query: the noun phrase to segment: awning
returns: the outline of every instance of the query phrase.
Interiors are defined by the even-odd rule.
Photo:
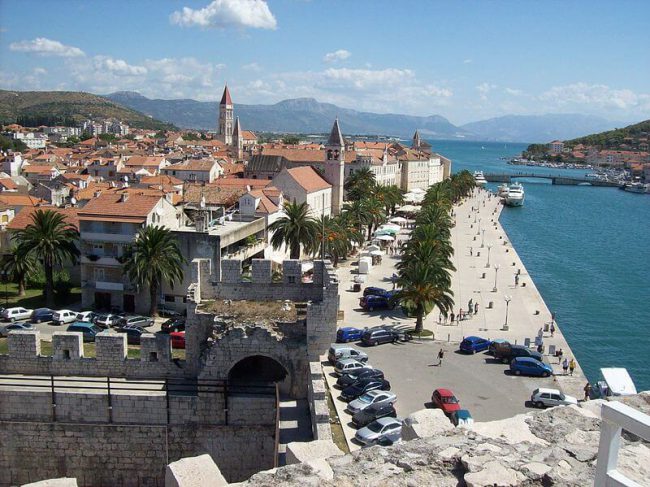
[[[397,223],[407,223],[408,221],[407,219],[403,217],[398,216],[393,218],[392,219],[391,217],[390,222]]]
[[[388,241],[393,241],[395,240],[394,237],[393,237],[389,235],[380,235],[376,237],[377,240]]]

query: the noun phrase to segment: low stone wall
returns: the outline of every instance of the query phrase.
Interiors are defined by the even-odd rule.
[[[310,374],[308,388],[308,399],[310,411],[312,427],[312,432],[314,440],[332,440],[332,435],[329,408],[327,402],[327,390],[322,368],[320,362],[310,362]]]

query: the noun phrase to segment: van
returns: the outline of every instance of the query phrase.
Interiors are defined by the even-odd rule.
[[[350,373],[357,370],[363,369],[367,369],[372,368],[370,365],[359,362],[353,359],[343,359],[336,362],[335,369],[335,373],[339,376]]]
[[[396,332],[386,329],[378,328],[380,329],[375,329],[367,330],[363,333],[362,337],[362,341],[364,345],[370,346],[374,346],[379,344],[396,342],[400,338]]]
[[[333,344],[330,348],[328,352],[328,356],[329,362],[333,365],[335,365],[337,361],[344,359],[354,359],[358,361],[363,363],[367,362],[368,358],[367,354],[352,347],[346,346],[337,345]]]
[[[83,342],[94,342],[97,334],[102,331],[95,325],[91,323],[78,321],[68,326],[66,332],[78,332],[83,334]]]

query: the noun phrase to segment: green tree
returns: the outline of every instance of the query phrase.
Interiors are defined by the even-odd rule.
[[[366,225],[371,221],[372,217],[368,206],[362,200],[354,200],[344,204],[342,212],[342,216],[360,232],[362,232],[365,225]]]
[[[361,200],[369,197],[373,195],[377,185],[375,176],[371,169],[367,167],[363,167],[349,175],[345,182],[345,189],[347,193],[347,200],[352,201]]]
[[[354,243],[359,244],[363,243],[364,237],[347,218],[339,216],[335,217],[326,216],[317,220],[318,232],[312,251],[315,256],[320,255],[322,246],[325,254],[331,256],[334,267],[337,267],[339,260],[348,256],[354,250]]]
[[[301,246],[309,250],[314,248],[314,244],[318,239],[318,234],[319,230],[317,221],[311,216],[309,206],[305,203],[290,202],[284,204],[283,211],[285,215],[274,222],[269,226],[269,230],[274,233],[270,242],[276,250],[281,248],[285,244],[290,248],[290,259],[299,259],[301,254]]]
[[[80,253],[75,244],[79,237],[77,229],[66,223],[63,215],[54,211],[38,209],[31,216],[31,222],[23,229],[16,231],[13,238],[18,247],[30,253],[36,258],[41,260],[45,275],[45,283],[44,294],[47,307],[54,307],[53,287],[54,281],[53,271],[55,266],[61,266],[66,260],[75,261]]]
[[[85,131],[83,131],[79,138],[82,141],[84,141],[92,138],[93,136],[89,132]]]
[[[114,142],[116,139],[117,141],[117,136],[115,134],[109,133],[103,133],[98,136],[98,138],[104,141],[109,142]]]
[[[0,136],[0,150],[4,151],[8,151],[21,152],[27,149],[27,146],[19,139],[14,139],[1,135]]]
[[[6,255],[3,265],[3,270],[12,281],[18,283],[18,296],[25,296],[26,279],[29,275],[35,272],[39,264],[32,253],[27,248],[16,246],[12,246],[10,253]]]
[[[300,143],[300,139],[298,136],[294,135],[286,135],[281,138],[283,144],[290,145],[296,145]]]
[[[150,297],[150,315],[155,318],[158,314],[158,301],[160,287],[164,281],[168,281],[171,287],[176,282],[183,282],[183,272],[182,267],[185,261],[174,235],[169,229],[159,226],[148,225],[147,227],[140,229],[133,244],[127,250],[125,256],[124,272],[132,282],[141,289],[148,289]]]

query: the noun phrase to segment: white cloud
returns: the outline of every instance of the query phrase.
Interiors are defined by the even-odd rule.
[[[487,100],[487,94],[491,91],[497,88],[497,85],[484,82],[479,85],[476,86],[477,91],[480,93],[480,98],[483,102]]]
[[[244,70],[258,72],[262,70],[261,66],[257,63],[255,62],[251,62],[253,63],[246,64],[241,67]]]
[[[173,12],[170,16],[171,23],[185,27],[192,27],[196,26],[205,28],[212,27],[222,28],[231,27],[271,29],[276,29],[278,23],[264,0],[214,0],[204,8],[196,9],[185,7],[180,11]]]
[[[463,64],[469,64],[473,62],[473,60],[468,58],[468,59],[463,60]]]
[[[351,56],[350,52],[344,49],[340,49],[326,54],[325,55],[322,61],[329,63],[343,60],[347,59]]]
[[[12,51],[35,53],[46,56],[77,57],[84,56],[84,52],[79,48],[62,44],[61,42],[41,37],[39,37],[32,40],[27,40],[11,43],[9,47]]]
[[[521,96],[523,93],[523,91],[519,89],[515,89],[507,87],[505,89],[504,87],[504,92],[512,96]]]
[[[95,62],[95,66],[99,69],[105,69],[117,75],[130,76],[137,76],[146,74],[147,70],[144,66],[130,65],[125,61],[121,59],[115,59],[103,56],[97,56],[94,58]]]
[[[591,108],[629,110],[641,110],[645,111],[650,110],[650,94],[640,94],[628,89],[615,89],[603,84],[589,84],[582,82],[578,82],[573,84],[553,87],[540,95],[538,99],[550,103],[553,107],[562,108],[581,106]]]
[[[47,74],[47,70],[45,68],[39,67],[37,67],[33,69],[33,74],[36,75],[42,75]]]

